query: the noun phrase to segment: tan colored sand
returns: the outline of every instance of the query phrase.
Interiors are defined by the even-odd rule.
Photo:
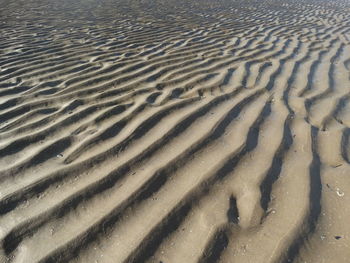
[[[136,1],[109,0],[93,1],[0,1],[0,262],[26,263],[43,262],[98,262],[199,263],[220,262],[259,263],[292,262],[317,263],[350,263],[350,147],[350,4],[345,1],[227,1],[194,0]]]

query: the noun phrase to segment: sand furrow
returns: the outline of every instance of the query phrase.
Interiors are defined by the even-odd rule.
[[[0,0],[0,262],[107,262],[188,263],[237,262],[348,262],[350,230],[345,219],[349,217],[350,113],[350,4],[344,0],[327,1],[311,0],[283,1],[175,0],[153,1],[148,0],[50,1],[15,1]]]

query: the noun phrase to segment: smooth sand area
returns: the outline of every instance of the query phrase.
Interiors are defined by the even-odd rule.
[[[0,0],[0,263],[68,262],[83,263],[217,263],[350,263],[350,2],[338,0],[96,0]]]

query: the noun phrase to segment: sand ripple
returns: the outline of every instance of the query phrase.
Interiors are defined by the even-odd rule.
[[[0,0],[0,237],[1,241],[0,262],[154,262],[161,263],[222,262],[349,262],[350,254],[350,179],[350,5],[348,1],[272,1],[148,0],[12,1]]]

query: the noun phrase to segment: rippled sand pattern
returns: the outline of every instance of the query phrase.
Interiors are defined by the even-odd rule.
[[[0,262],[139,262],[172,263],[213,262],[244,263],[282,262],[341,263],[350,261],[350,1],[297,1],[123,0],[25,0],[0,1]]]

